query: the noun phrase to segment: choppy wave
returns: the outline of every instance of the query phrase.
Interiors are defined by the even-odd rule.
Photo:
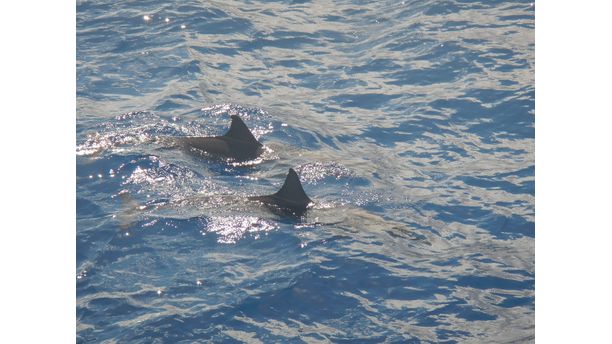
[[[534,258],[534,5],[525,1],[344,1],[307,1],[235,2],[77,1],[77,342],[350,342],[534,342],[535,263]],[[162,137],[222,134],[234,113],[240,115],[267,149],[261,159],[245,165],[211,161],[165,146]],[[245,197],[277,191],[289,167],[295,168],[315,204],[303,218],[286,218],[248,201]]]

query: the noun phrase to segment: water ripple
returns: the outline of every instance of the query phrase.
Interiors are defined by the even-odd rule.
[[[350,342],[534,342],[535,291],[534,26],[534,6],[529,1],[333,1],[228,1],[167,3],[156,0],[115,2],[77,0],[77,271],[77,342]],[[258,161],[244,165],[205,160],[167,146],[164,137],[220,135],[226,131],[232,114],[241,116],[267,150]],[[303,218],[286,218],[246,200],[247,196],[276,192],[290,167],[297,169],[305,189],[315,204]]]

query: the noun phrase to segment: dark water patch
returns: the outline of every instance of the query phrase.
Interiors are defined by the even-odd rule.
[[[299,33],[299,35],[291,37],[286,37],[274,39],[262,38],[261,37],[250,40],[238,40],[231,43],[235,44],[240,51],[255,51],[267,47],[271,47],[283,49],[291,49],[302,48],[309,45],[313,46],[319,43],[318,39],[311,38],[307,35]]]
[[[77,219],[97,217],[103,216],[104,214],[99,206],[98,206],[93,202],[89,200],[82,198],[76,198],[76,211]]]
[[[498,217],[487,224],[485,228],[489,229],[493,234],[500,238],[505,239],[527,236],[533,238],[535,237],[535,223],[524,219],[523,217],[517,215],[513,215],[509,217]]]
[[[530,23],[533,19],[533,14],[525,14],[521,15],[516,15],[498,16],[499,20],[504,21],[513,21],[525,22]]]
[[[430,69],[410,69],[390,74],[387,76],[391,81],[387,83],[397,85],[428,85],[446,82],[450,82],[468,73],[476,73],[480,71],[480,69],[474,66],[468,61],[455,61],[452,63],[442,64]]]
[[[425,15],[436,16],[450,14],[459,12],[461,9],[461,7],[450,1],[442,1],[437,3],[434,5],[429,7],[424,13]]]
[[[379,73],[383,71],[387,71],[399,69],[401,66],[391,59],[383,59],[377,58],[379,59],[374,59],[362,65],[350,67],[348,70],[349,74],[362,73],[366,73],[370,72]]]
[[[515,290],[523,290],[527,287],[533,286],[535,280],[531,279],[521,281],[511,280],[497,277],[489,276],[456,276],[457,280],[456,285],[458,286],[469,287],[479,289],[492,289]]]
[[[366,13],[368,12],[368,9],[362,8],[361,9],[357,8],[348,8],[350,9],[346,9],[342,10],[342,14],[347,17],[354,16]]]
[[[131,316],[144,313],[147,309],[143,307],[139,307],[129,303],[126,299],[119,298],[99,297],[88,302],[87,307],[83,309],[82,308],[80,313],[77,307],[77,317],[81,316],[82,317],[95,314],[98,316],[112,317],[121,316],[125,316],[125,314],[130,314]]]
[[[206,35],[217,35],[237,33],[244,33],[252,29],[252,24],[249,20],[242,18],[225,18],[221,19],[208,22],[204,21],[200,22],[194,22],[190,24],[190,27],[194,29],[198,33]]]
[[[525,306],[530,306],[534,305],[535,301],[535,297],[517,297],[510,295],[499,295],[501,296],[505,296],[504,300],[500,303],[499,302],[498,306],[506,308],[509,308]]]
[[[457,222],[465,224],[474,225],[486,230],[499,239],[506,240],[526,236],[534,238],[535,234],[535,224],[518,215],[504,216],[495,214],[485,208],[457,205],[439,205],[427,204],[422,207],[425,209],[437,209],[438,213],[436,218],[445,222]]]
[[[437,329],[436,332],[437,335],[439,340],[444,341],[444,343],[459,343],[459,341],[452,339],[455,338],[466,339],[470,337],[471,337],[470,333],[465,331],[459,330]]]
[[[533,123],[533,102],[529,100],[515,100],[507,102],[503,102],[491,108],[484,107],[478,102],[466,99],[449,99],[447,100],[439,100],[432,103],[433,107],[439,109],[450,109],[454,112],[452,116],[452,121],[459,123],[470,123],[469,128],[469,132],[476,133],[489,132],[489,136],[483,136],[483,141],[489,143],[495,142],[493,138],[493,133],[499,134],[499,137],[518,138],[533,138],[535,132],[533,126],[527,123]]]
[[[77,253],[76,257],[77,261],[77,266],[81,266],[85,262],[89,260],[94,259],[99,252],[117,233],[118,229],[109,225],[112,219],[106,218],[93,218],[85,220],[77,219],[77,226],[80,228],[88,228],[87,232],[82,231],[77,233],[76,238],[76,249]]]
[[[156,112],[157,111],[169,111],[184,108],[184,106],[179,103],[170,100],[166,100],[161,104],[155,107]]]
[[[197,46],[192,46],[190,48],[200,53],[208,55],[224,55],[230,57],[232,57],[239,54],[239,53],[240,52],[233,48],[225,47],[215,47],[207,46],[203,47]]]
[[[466,304],[466,302],[461,300],[456,300],[444,306],[440,307],[433,311],[422,314],[417,317],[418,325],[426,327],[434,327],[444,325],[448,325],[448,322],[441,317],[442,315],[453,314],[459,318],[471,321],[489,321],[496,320],[496,316],[485,313],[473,308]],[[465,336],[462,333],[460,337]]]
[[[425,46],[431,45],[437,43],[437,41],[417,36],[404,37],[404,38],[393,41],[385,45],[384,48],[393,51],[404,51],[419,48]],[[423,59],[423,57],[420,58]]]
[[[516,194],[529,194],[534,195],[534,182],[526,182],[518,185],[504,180],[497,180],[493,178],[487,177],[460,177],[466,184],[490,190],[502,190]]]
[[[471,321],[489,321],[497,319],[497,316],[482,312],[466,305],[463,301],[458,301],[456,302],[441,308],[431,313],[435,314],[446,313],[455,314],[459,318]]]
[[[288,60],[280,60],[276,61],[276,64],[284,67],[291,68],[297,68],[295,69],[301,68],[305,66],[313,64],[313,62],[309,60],[290,59]]]
[[[384,343],[388,337],[384,336],[377,336],[373,338],[369,337],[351,336],[347,337],[334,337],[330,338],[333,343],[353,343],[357,342],[362,343]]]

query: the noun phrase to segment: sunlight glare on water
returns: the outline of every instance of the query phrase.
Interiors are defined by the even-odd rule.
[[[233,216],[235,217],[211,217],[210,222],[204,230],[203,233],[215,233],[219,235],[218,242],[225,244],[233,244],[235,243],[247,234],[254,235],[255,239],[259,238],[259,233],[264,232],[262,233],[278,228],[274,223],[253,216],[241,217]]]

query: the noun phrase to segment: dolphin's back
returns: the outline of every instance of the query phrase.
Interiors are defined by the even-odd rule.
[[[230,146],[227,141],[219,137],[185,137],[180,139],[186,149],[193,148],[212,155],[230,156],[232,152]]]
[[[263,145],[259,143],[242,120],[237,115],[231,115],[232,122],[228,132],[221,136],[211,137],[182,137],[177,139],[180,144],[184,148],[189,150],[194,149],[198,150],[212,156],[235,159],[241,161],[254,159],[261,154]]]

